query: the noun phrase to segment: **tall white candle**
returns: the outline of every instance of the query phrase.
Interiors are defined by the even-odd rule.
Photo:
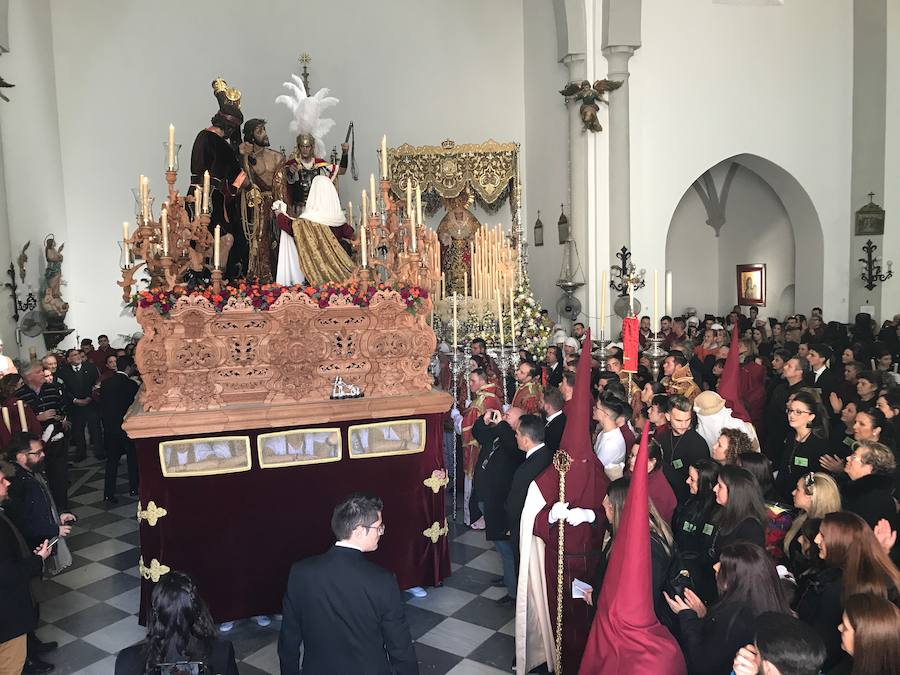
[[[376,215],[377,205],[377,194],[375,188],[375,178],[373,172],[370,176],[370,183],[371,205],[371,213],[373,216]]]
[[[359,231],[361,244],[361,263],[362,267],[367,267],[368,260],[367,251],[367,230],[365,218],[361,219]]]
[[[348,202],[348,221],[352,228],[353,224],[354,226],[353,211],[352,202]]]
[[[387,148],[386,135],[383,135],[381,142],[381,157],[382,179],[388,179],[388,165]]]
[[[167,204],[164,204],[161,210],[160,221],[160,225],[162,236],[162,248],[163,256],[168,256],[168,235],[167,212]]]
[[[424,224],[422,212],[421,189],[420,185],[418,183],[416,186],[416,222],[419,224]]]
[[[173,124],[170,124],[168,129],[167,160],[167,169],[170,171],[174,171],[175,163],[175,153],[174,130]]]
[[[509,297],[510,319],[510,327],[511,339],[514,344],[516,340],[515,313],[514,304],[514,290],[511,284],[509,291]]]
[[[458,342],[458,326],[457,315],[458,309],[457,310],[458,300],[458,292],[455,292],[453,298],[453,350],[454,356],[457,352]]]
[[[412,210],[412,192],[411,181],[408,177],[406,184],[406,214],[410,221],[413,221],[414,217]]]
[[[21,400],[17,400],[16,403],[20,425],[20,431],[28,431],[27,419],[25,413],[24,405]]]
[[[210,178],[209,171],[205,171],[203,179],[202,210],[205,214],[210,212],[209,199],[210,201]]]
[[[214,232],[214,267],[219,270],[220,264],[220,225],[216,225]]]
[[[500,344],[502,347],[505,343],[504,325],[502,315],[502,297],[500,294],[499,289],[495,288],[495,292],[497,303],[497,315],[499,327]]]
[[[5,406],[0,411],[2,415],[3,422],[6,427],[8,431],[12,431],[11,426],[9,411]]]

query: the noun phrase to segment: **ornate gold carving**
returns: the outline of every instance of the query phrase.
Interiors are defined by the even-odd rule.
[[[153,583],[157,583],[161,577],[172,570],[169,566],[161,564],[157,559],[153,558],[149,567],[145,566],[142,555],[139,559],[139,571],[141,576],[145,579],[152,581]]]
[[[442,469],[437,469],[432,472],[431,476],[423,481],[423,484],[428,487],[436,494],[449,483],[449,478],[446,470]]]
[[[504,195],[506,188],[517,178],[518,143],[498,143],[492,140],[479,144],[456,145],[454,141],[446,140],[439,146],[427,146],[415,147],[407,144],[388,150],[392,191],[397,195],[404,194],[407,179],[419,184],[423,192],[432,190],[445,199],[456,197],[465,190],[473,191],[485,204],[493,204]]]
[[[442,528],[436,520],[429,529],[423,530],[423,535],[431,539],[432,543],[436,544],[441,536],[445,536],[448,534],[449,530],[446,517]]]
[[[239,304],[227,305],[220,314],[205,297],[181,297],[167,316],[162,316],[153,308],[138,307],[136,315],[145,335],[138,345],[136,359],[145,382],[139,397],[145,411],[216,410],[233,403],[249,403],[328,400],[334,376],[340,375],[347,383],[359,385],[367,398],[430,391],[432,383],[427,360],[435,348],[434,334],[427,322],[428,308],[415,314],[409,312],[403,299],[394,291],[377,291],[368,307],[340,304],[335,295],[333,305],[321,308],[303,292],[286,292],[264,313]]]
[[[151,500],[147,505],[146,509],[141,509],[141,503],[139,500],[137,507],[137,517],[138,521],[146,520],[150,527],[155,527],[159,520],[168,514],[166,509],[158,506]]]

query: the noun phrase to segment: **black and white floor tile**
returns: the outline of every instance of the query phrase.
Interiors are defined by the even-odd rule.
[[[70,509],[80,518],[68,541],[74,558],[72,567],[43,584],[40,601],[41,624],[37,632],[41,640],[59,642],[59,648],[42,658],[56,665],[55,674],[106,675],[113,673],[116,652],[144,638],[144,630],[137,622],[139,598],[139,543],[135,498],[129,498],[123,464],[119,478],[119,505],[103,503],[103,466],[91,458],[71,469]],[[422,674],[485,675],[509,673],[514,654],[513,606],[500,606],[494,601],[506,595],[504,588],[493,587],[491,582],[501,574],[500,558],[482,533],[451,522],[451,548],[452,574],[440,588],[429,588],[426,598],[414,598],[408,594],[406,612]],[[234,643],[240,674],[278,673],[277,641],[279,621],[263,629],[250,620],[239,621],[227,637]]]

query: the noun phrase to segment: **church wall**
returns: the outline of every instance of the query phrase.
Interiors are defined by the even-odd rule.
[[[566,80],[566,68],[557,61],[557,37],[550,29],[554,20],[553,5],[542,0],[525,0],[524,23],[525,61],[524,65],[525,129],[523,168],[525,179],[523,225],[527,227],[529,247],[529,275],[536,296],[555,318],[556,301],[563,294],[555,285],[560,273],[564,248],[559,244],[557,225],[560,203],[568,203],[568,199],[567,114],[563,99],[557,92]],[[544,227],[544,246],[535,248],[533,229],[539,210]],[[588,261],[582,256],[582,265]]]
[[[642,43],[631,62],[631,116],[632,238],[637,266],[665,270],[665,231],[673,213],[687,187],[705,169],[728,157],[748,152],[766,158],[792,175],[809,195],[823,228],[824,264],[814,278],[797,276],[797,287],[819,290],[827,317],[847,319],[848,262],[846,252],[848,232],[851,113],[852,15],[850,3],[794,0],[781,6],[737,6],[714,4],[706,0],[644,0]],[[817,297],[798,293],[797,306],[806,309]],[[808,266],[801,266],[798,275],[810,275]],[[638,297],[645,302],[650,295],[646,290]]]
[[[131,192],[141,172],[150,175],[152,192],[160,194],[163,181],[163,147],[168,123],[174,122],[182,166],[187,166],[192,138],[216,110],[209,83],[219,74],[242,91],[245,117],[266,117],[273,147],[292,147],[288,109],[273,104],[303,51],[311,53],[311,88],[329,87],[342,102],[328,113],[337,123],[326,139],[328,149],[341,143],[349,120],[355,121],[360,183],[341,177],[341,200],[357,202],[370,172],[376,171],[376,146],[384,132],[391,143],[437,144],[448,137],[460,142],[525,140],[523,0],[394,1],[389,3],[275,1],[251,6],[239,2],[159,0],[151,3],[115,3],[86,0],[77,3],[53,1],[53,35],[62,154],[71,241],[66,250],[80,265],[66,264],[73,318],[81,334],[132,332],[136,325],[127,313],[118,318],[122,292],[116,287],[118,251],[116,241],[123,220],[134,221]],[[509,222],[508,208],[493,216],[475,211],[482,222]],[[552,24],[547,23],[548,40],[554,38]],[[183,171],[178,185],[188,183]],[[559,86],[553,79],[550,97]]]
[[[900,247],[900,165],[900,0],[888,0],[887,7],[886,116],[885,162],[884,179],[884,200],[882,204],[886,211],[885,230],[883,241],[884,260],[892,260],[895,264],[895,277],[884,283],[881,295],[882,309],[881,320],[887,319],[900,312]]]

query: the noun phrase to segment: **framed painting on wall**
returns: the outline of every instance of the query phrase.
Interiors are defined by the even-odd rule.
[[[737,296],[737,304],[743,306],[755,305],[764,307],[766,305],[765,264],[745,264],[736,266]]]

